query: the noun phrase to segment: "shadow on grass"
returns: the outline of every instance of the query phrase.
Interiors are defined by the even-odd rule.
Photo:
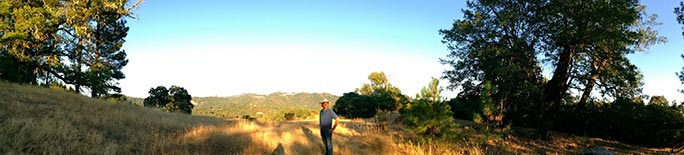
[[[285,155],[285,151],[283,146],[282,143],[278,143],[277,147],[276,148],[271,154],[272,155]]]
[[[324,149],[324,147],[322,143],[322,139],[320,139],[317,135],[316,137],[310,129],[303,126],[300,126],[302,130],[302,131],[310,142],[312,143],[310,144],[316,144],[314,145],[318,146],[320,152],[323,153]]]
[[[259,141],[255,141],[250,135],[254,133],[252,132],[238,131],[228,132],[215,127],[205,127],[207,126],[194,129],[179,138],[177,143],[168,145],[163,149],[162,154],[269,154],[271,151],[268,146]]]

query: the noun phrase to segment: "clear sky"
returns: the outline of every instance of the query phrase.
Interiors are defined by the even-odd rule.
[[[449,54],[437,30],[450,28],[454,20],[462,17],[461,9],[465,7],[465,1],[459,0],[422,1],[412,0],[352,0],[334,1],[294,0],[290,1],[272,0],[199,0],[195,1],[157,0],[147,0],[136,10],[138,18],[127,23],[130,28],[124,47],[128,55],[129,63],[123,70],[127,77],[119,82],[123,92],[127,96],[146,97],[150,87],[177,85],[184,87],[194,96],[227,96],[248,93],[268,94],[276,91],[289,92],[325,92],[337,95],[352,91],[368,81],[366,76],[375,71],[384,71],[388,76],[389,82],[398,87],[407,95],[413,96],[434,77],[439,77],[446,67],[437,61]],[[684,96],[676,91],[682,87],[675,74],[684,64],[679,55],[684,53],[684,44],[681,33],[681,26],[677,25],[672,10],[679,2],[674,0],[652,0],[643,2],[650,13],[658,14],[663,25],[659,28],[661,34],[668,37],[669,43],[653,46],[648,52],[631,55],[631,59],[645,75],[644,95],[664,95],[670,100],[684,101]],[[447,96],[453,97],[456,92],[446,92]]]

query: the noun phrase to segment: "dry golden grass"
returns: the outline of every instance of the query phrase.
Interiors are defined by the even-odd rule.
[[[4,83],[0,81],[0,138],[0,154],[268,154],[279,155],[322,154],[323,148],[316,120],[277,122],[257,122],[242,120],[224,120],[213,118],[170,113],[128,104],[114,103],[85,97],[78,94],[38,87]],[[621,154],[664,154],[665,150],[634,147],[614,142],[564,135],[552,142],[542,142],[515,135],[506,140],[499,138],[481,138],[483,134],[473,130],[462,130],[458,133],[472,137],[468,141],[431,143],[423,141],[396,121],[396,115],[387,115],[380,118],[361,120],[342,120],[333,136],[334,150],[335,154],[428,155],[437,154],[575,154],[590,146],[603,146]],[[527,131],[520,130],[521,135]]]
[[[181,134],[187,129],[199,125],[219,125],[225,123],[221,120],[203,117],[193,117],[188,115],[168,113],[126,104],[118,104],[90,98],[73,93],[58,91],[50,89],[4,83],[0,82],[0,124],[0,135],[5,138],[0,139],[0,150],[9,154],[23,153],[34,154],[124,154],[129,153],[152,154],[160,151],[155,149],[168,142],[168,138]]]

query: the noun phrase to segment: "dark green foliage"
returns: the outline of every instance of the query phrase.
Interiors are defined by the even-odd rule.
[[[291,112],[287,112],[287,114],[286,112],[284,116],[286,121],[287,119],[289,121],[290,120],[294,120],[295,118],[295,113]]]
[[[378,111],[379,104],[378,103],[379,98],[374,96],[360,95],[354,92],[346,93],[336,101],[333,109],[337,114],[343,116],[347,118],[369,118],[375,116]]]
[[[507,125],[507,123],[511,123],[516,126],[523,127],[527,127],[531,128],[535,127],[538,117],[539,107],[535,104],[514,104],[516,105],[511,105],[504,115],[503,119],[500,125]],[[469,120],[473,120],[474,115],[479,115],[484,114],[483,110],[485,106],[482,101],[480,97],[476,95],[464,95],[451,99],[447,102],[451,108],[454,118],[458,119]]]
[[[494,116],[518,117],[514,120],[537,117],[538,136],[544,139],[548,138],[548,132],[556,119],[558,111],[573,90],[584,94],[580,99],[581,105],[587,102],[593,89],[599,90],[601,94],[612,98],[636,96],[641,92],[641,74],[636,66],[632,64],[626,56],[637,51],[642,51],[651,45],[665,40],[652,28],[658,25],[654,17],[643,12],[644,8],[638,1],[603,1],[599,0],[575,1],[501,0],[497,1],[479,0],[469,0],[463,12],[463,18],[455,21],[450,29],[439,30],[450,52],[445,59],[439,61],[454,68],[444,71],[444,78],[451,82],[449,88],[453,89],[458,88],[463,90],[460,95],[473,95],[485,97],[494,108],[482,107],[491,110]],[[551,67],[549,80],[543,78],[542,72],[543,64]],[[482,94],[485,84],[492,84],[486,94]],[[526,113],[531,109],[538,109],[536,113]],[[533,114],[538,116],[526,117]]]
[[[148,97],[144,99],[144,104],[142,104],[146,107],[150,107],[159,108],[165,107],[166,104],[170,103],[169,92],[167,88],[163,86],[159,86],[155,88],[152,88],[148,91],[149,95]]]
[[[650,105],[659,106],[669,106],[669,103],[667,99],[663,96],[652,96],[648,104]]]
[[[684,67],[681,68],[683,69],[679,72],[675,74],[678,76],[678,77],[682,85],[683,83],[684,85]],[[679,89],[680,94],[681,93],[684,93],[684,89]],[[681,55],[680,55],[684,60],[684,54],[683,54]],[[681,21],[679,22],[684,22],[684,21],[679,20]],[[680,18],[682,18],[681,16],[680,14]],[[683,7],[684,9],[684,6]]]
[[[400,111],[405,121],[406,125],[413,127],[418,133],[422,134],[429,135],[434,138],[442,136],[449,128],[452,124],[453,117],[451,117],[452,113],[450,110],[450,106],[445,102],[433,102],[428,100],[420,99],[412,102],[408,108]]]
[[[155,88],[151,88],[148,93],[151,95],[144,99],[143,105],[146,107],[160,108],[170,112],[180,112],[188,114],[191,114],[194,107],[194,105],[190,102],[192,98],[190,94],[188,94],[187,90],[182,87],[174,86],[167,90],[165,86],[159,86]]]
[[[372,72],[368,78],[371,84],[365,84],[360,88],[358,88],[353,92],[346,93],[338,100],[333,108],[339,115],[349,118],[369,118],[375,116],[380,111],[396,111],[407,105],[410,101],[409,97],[401,93],[400,89],[391,85],[388,80],[384,72]]]
[[[398,110],[410,102],[410,98],[406,95],[402,94],[400,89],[392,85],[388,80],[384,72],[374,72],[369,75],[368,79],[372,82],[369,84],[363,84],[362,88],[357,88],[355,91],[357,94],[369,97],[373,97],[377,106],[378,110],[390,111],[394,111]]]
[[[129,29],[126,25],[126,18],[131,16],[133,8],[142,1],[131,3],[127,0],[119,1],[90,0],[86,1],[53,0],[33,1],[11,0],[0,1],[0,46],[0,79],[13,82],[25,83],[44,86],[61,85],[68,86],[70,90],[80,93],[90,93],[91,97],[100,98],[110,98],[109,95],[121,92],[117,81],[125,78],[122,69],[128,62],[125,51],[121,49]]]
[[[169,89],[172,100],[172,106],[167,109],[171,109],[170,111],[174,112],[175,111],[179,111],[184,113],[191,114],[194,106],[190,101],[191,101],[192,97],[190,94],[188,94],[187,90],[182,87],[174,86],[173,86]],[[167,103],[167,107],[169,106]]]
[[[36,77],[37,76],[33,74],[32,70],[36,66],[32,63],[22,63],[14,57],[10,56],[4,50],[0,49],[0,79],[10,82],[21,83],[35,83]]]
[[[622,98],[610,103],[595,102],[582,111],[578,112],[574,112],[571,105],[564,105],[561,111],[561,115],[564,116],[555,126],[555,130],[565,132],[620,141],[650,147],[671,147],[684,142],[684,111],[673,106],[663,106],[655,104],[651,105],[645,105],[642,101]]]
[[[469,120],[473,120],[473,114],[477,113],[481,113],[482,106],[480,101],[479,96],[472,95],[469,95],[465,96],[460,96],[447,101],[452,111],[453,115],[454,118],[458,119]]]
[[[675,8],[674,7],[674,12],[677,17],[676,19],[679,24],[684,24],[684,2],[680,2],[680,6]],[[679,74],[680,79],[682,79],[683,74]],[[684,36],[684,32],[682,32],[683,37]],[[684,30],[684,26],[682,29]],[[684,83],[684,80],[680,80],[683,81]],[[681,56],[684,57],[684,55]]]
[[[674,7],[674,12],[677,17],[677,22],[684,25],[684,2],[680,2],[680,6],[675,8]],[[680,72],[676,73],[682,85],[683,83],[684,85],[684,67],[682,67],[682,69]],[[684,90],[680,89],[679,91],[684,94]],[[684,35],[684,27],[682,27],[683,32],[682,33],[683,37]],[[684,54],[680,55],[684,60]]]
[[[249,115],[244,115],[240,118],[248,120],[255,120],[257,119]]]
[[[439,82],[436,78],[433,78],[428,87],[424,87],[413,102],[409,104],[407,108],[400,110],[406,125],[416,130],[420,134],[429,135],[434,140],[449,132],[450,128],[453,124],[453,119],[451,109],[448,103],[444,101],[441,96],[442,88],[438,86]]]

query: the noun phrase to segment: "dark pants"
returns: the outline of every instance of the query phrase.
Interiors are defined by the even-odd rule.
[[[333,154],[333,150],[332,135],[330,127],[321,127],[321,130],[320,130],[323,143],[326,150],[325,153],[327,155],[331,155]]]

